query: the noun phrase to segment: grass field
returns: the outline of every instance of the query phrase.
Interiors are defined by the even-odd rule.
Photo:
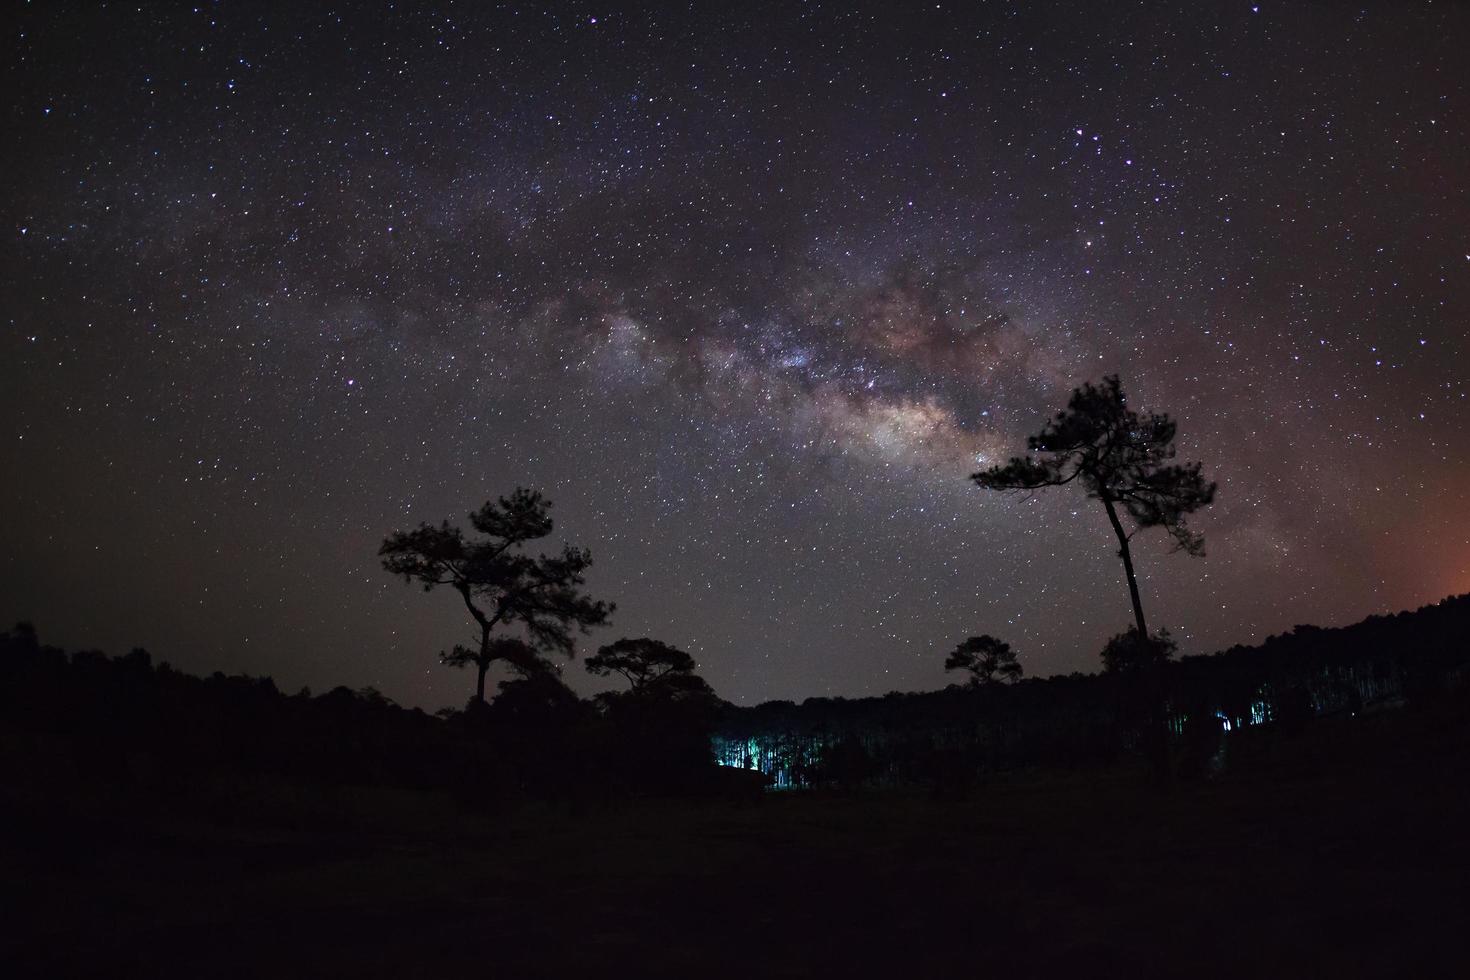
[[[939,800],[926,793],[774,794],[748,804],[648,801],[611,807],[526,807],[500,814],[468,814],[439,799],[365,790],[305,795],[268,786],[220,788],[203,804],[178,808],[77,794],[62,804],[21,794],[12,800],[2,870],[12,904],[3,928],[5,961],[27,976],[617,976],[1126,976],[1331,977],[1470,976],[1470,795],[1464,706],[1316,723],[1295,739],[1259,730],[1233,735],[1223,776],[1161,792],[1135,771],[1012,774],[978,785],[963,801]]]

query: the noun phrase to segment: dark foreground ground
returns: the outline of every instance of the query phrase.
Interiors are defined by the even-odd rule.
[[[306,798],[268,787],[221,788],[210,807],[169,808],[77,795],[62,806],[10,788],[0,866],[7,905],[0,926],[4,973],[11,976],[280,976],[427,977],[678,976],[1135,976],[1470,976],[1470,739],[1462,705],[1316,723],[1294,739],[1258,730],[1233,738],[1225,775],[1160,793],[1134,772],[1013,774],[978,786],[959,803],[924,794],[773,795],[751,805],[664,803],[469,815],[442,801],[384,792],[339,792]]]

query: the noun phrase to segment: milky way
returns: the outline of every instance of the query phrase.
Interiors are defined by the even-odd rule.
[[[1132,402],[1179,418],[1182,451],[1221,483],[1218,503],[1195,519],[1210,552],[1200,561],[1147,541],[1140,557],[1150,618],[1173,629],[1184,653],[1203,653],[1307,622],[1338,623],[1470,590],[1470,403],[1469,9],[1461,5],[1126,4],[803,5],[679,11],[516,7],[215,3],[175,10],[36,3],[22,10],[6,56],[3,282],[0,616],[33,619],[47,640],[121,651],[138,644],[188,670],[271,673],[285,686],[374,685],[407,704],[462,704],[469,680],[434,663],[466,630],[452,600],[407,589],[378,568],[375,546],[390,529],[462,514],[519,484],[541,488],[556,502],[557,536],[593,549],[592,592],[620,604],[613,626],[582,645],[650,634],[690,650],[717,691],[737,702],[942,686],[944,652],[973,632],[1008,639],[1032,675],[1095,669],[1101,644],[1130,620],[1120,568],[1099,508],[1066,489],[1023,500],[982,494],[966,475],[1017,451],[1077,383],[1120,372]]]

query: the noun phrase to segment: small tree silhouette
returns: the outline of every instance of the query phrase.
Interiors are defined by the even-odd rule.
[[[977,687],[1019,680],[1023,673],[1023,669],[1008,643],[987,635],[969,637],[957,646],[949,655],[945,662],[945,670],[963,670],[970,674],[970,684]]]
[[[473,540],[446,521],[437,526],[425,523],[410,531],[395,531],[384,540],[379,551],[385,569],[430,591],[443,585],[457,592],[480,631],[478,649],[461,646],[441,655],[441,662],[458,668],[474,664],[477,669],[475,701],[483,705],[486,672],[494,662],[505,661],[528,677],[538,670],[537,650],[573,655],[573,633],[606,623],[615,605],[587,597],[582,590],[591,558],[589,551],[565,544],[560,554],[531,556],[522,552],[525,544],[551,534],[550,502],[537,492],[518,487],[510,496],[486,503],[469,517],[472,527],[484,537]],[[518,626],[526,637],[492,637],[493,630]]]
[[[1031,491],[1079,482],[1089,497],[1101,501],[1118,541],[1139,636],[1149,637],[1129,543],[1134,535],[1149,528],[1162,527],[1175,539],[1177,549],[1201,557],[1204,552],[1203,536],[1188,529],[1185,517],[1213,501],[1217,484],[1204,480],[1200,463],[1174,464],[1176,423],[1166,414],[1141,415],[1128,407],[1117,375],[1105,377],[1100,386],[1087,383],[1073,391],[1067,406],[1026,442],[1031,454],[971,475],[971,479],[981,488],[1008,492]],[[1125,529],[1119,510],[1132,520],[1133,530]]]
[[[598,676],[620,675],[627,680],[633,692],[639,692],[672,675],[692,675],[696,664],[690,655],[661,641],[645,638],[625,638],[602,647],[584,663],[588,672]]]

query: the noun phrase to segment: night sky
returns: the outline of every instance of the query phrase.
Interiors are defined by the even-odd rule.
[[[1160,4],[715,5],[682,11],[468,4],[27,4],[7,29],[0,249],[0,620],[33,619],[45,641],[121,653],[138,644],[185,670],[272,674],[283,688],[374,685],[401,703],[463,705],[474,678],[437,665],[436,651],[471,636],[456,597],[411,589],[380,570],[375,548],[389,530],[464,514],[520,483],[554,500],[555,536],[592,549],[591,594],[619,603],[612,627],[582,641],[583,655],[619,636],[653,635],[690,651],[717,692],[735,702],[942,687],[944,653],[973,632],[1008,639],[1032,676],[1096,669],[1102,643],[1131,622],[1121,568],[1102,508],[1071,487],[1023,501],[975,489],[967,474],[1017,451],[1077,383],[1119,372],[1134,405],[1178,417],[1181,451],[1221,484],[1217,503],[1191,521],[1208,538],[1206,559],[1170,554],[1162,532],[1140,539],[1145,609],[1194,654],[1306,624],[1339,624],[1470,590],[1470,4]]]

